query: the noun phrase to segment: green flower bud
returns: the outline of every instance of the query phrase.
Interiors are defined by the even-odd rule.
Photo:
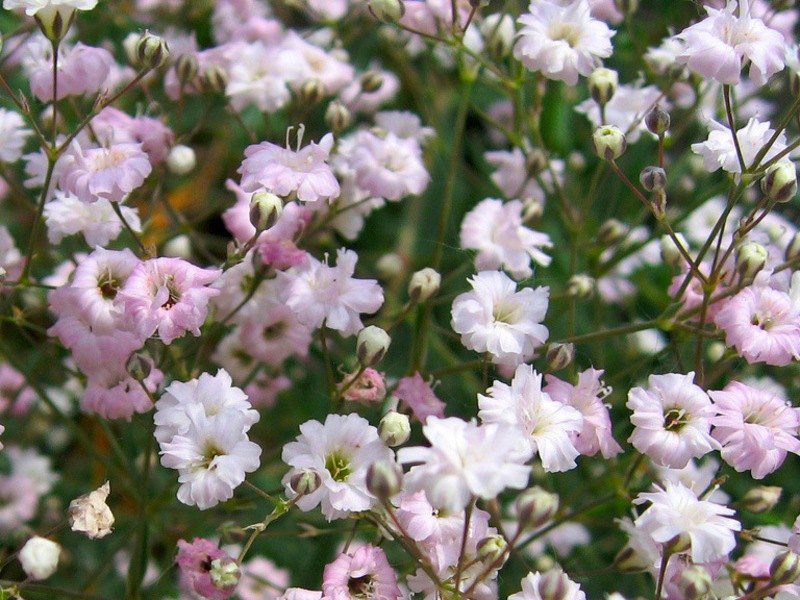
[[[574,360],[575,354],[575,346],[571,343],[556,343],[550,345],[546,353],[546,362],[547,366],[550,371],[558,371],[564,369]]]
[[[645,124],[650,132],[660,137],[664,135],[669,128],[671,119],[669,113],[660,106],[657,103],[645,116]]]
[[[175,64],[176,75],[179,81],[184,85],[190,85],[195,79],[199,72],[199,65],[197,59],[193,54],[183,53],[178,58]]]
[[[165,64],[169,58],[170,54],[169,48],[166,40],[158,36],[153,35],[146,31],[140,38],[136,46],[136,57],[137,65],[141,68],[157,69]]]
[[[40,29],[47,39],[56,44],[60,42],[67,33],[74,19],[76,9],[65,4],[55,4],[47,3],[44,7],[37,11],[34,18]]]
[[[759,271],[763,269],[768,258],[768,251],[761,245],[754,242],[746,242],[739,247],[737,252],[735,266],[741,278],[747,278],[755,276]]]
[[[517,499],[516,504],[518,519],[521,528],[538,529],[553,519],[558,510],[559,502],[558,495],[550,492],[538,486],[535,486],[521,493]]]
[[[390,447],[395,447],[403,444],[409,439],[411,431],[410,419],[407,415],[394,411],[389,411],[380,421],[378,430],[380,439]]]
[[[199,83],[202,90],[208,93],[224,93],[228,84],[229,78],[227,71],[221,65],[212,65],[200,73]]]
[[[372,93],[378,91],[382,86],[384,82],[384,77],[379,71],[368,71],[361,76],[360,83],[362,91],[366,93]]]
[[[299,96],[302,103],[312,105],[317,104],[322,101],[326,94],[326,89],[323,83],[318,79],[314,78],[306,81],[302,84]]]
[[[484,564],[489,565],[493,564],[507,557],[508,542],[500,535],[495,534],[482,539],[478,542],[477,549],[477,556]],[[502,563],[498,563],[499,567]]]
[[[373,495],[380,500],[388,500],[394,496],[402,490],[402,484],[403,474],[401,469],[396,463],[388,461],[378,461],[369,465],[366,475],[366,486],[368,491]]]
[[[777,505],[782,493],[782,488],[775,486],[757,486],[747,491],[742,500],[742,505],[749,511],[758,514],[764,513],[769,511]]]
[[[438,292],[441,284],[441,275],[435,270],[429,267],[426,267],[414,273],[409,281],[408,292],[410,298],[415,302],[425,302]]]
[[[773,560],[769,569],[771,582],[778,585],[792,583],[800,577],[800,556],[790,551],[786,550],[778,554]]]
[[[585,299],[590,297],[593,295],[596,282],[595,279],[586,274],[575,274],[569,280],[567,286],[567,294],[571,297],[577,299]]]
[[[628,234],[629,230],[628,226],[616,219],[612,218],[603,223],[598,230],[596,237],[597,243],[602,246],[608,246],[616,244],[619,242]]]
[[[682,571],[678,581],[677,585],[686,600],[699,600],[707,597],[711,590],[713,582],[710,573],[705,568],[698,566],[691,566]]]
[[[291,488],[299,495],[306,495],[311,494],[317,490],[321,484],[321,478],[318,472],[313,469],[302,469],[293,475],[289,482]]]
[[[234,561],[227,557],[212,560],[209,572],[213,585],[220,589],[232,589],[237,586],[241,576],[241,570],[238,564]]]
[[[602,106],[608,103],[615,93],[618,87],[619,79],[618,73],[611,69],[601,67],[596,69],[588,76],[588,82],[590,94],[593,100],[598,104]]]
[[[387,23],[393,23],[399,21],[405,13],[405,6],[402,0],[369,0],[368,5],[368,9],[377,19]]]
[[[612,125],[605,125],[598,128],[593,134],[592,139],[595,151],[600,158],[609,162],[618,158],[625,152],[627,145],[625,134],[617,127]]]
[[[646,191],[651,192],[664,189],[666,185],[667,179],[665,170],[663,168],[655,166],[647,166],[641,172],[639,178],[641,184]]]
[[[358,333],[357,342],[357,354],[360,364],[367,366],[373,366],[382,360],[391,343],[391,339],[388,333],[384,330],[376,326],[369,326],[364,328]]]
[[[325,122],[332,132],[339,133],[348,127],[352,121],[352,116],[348,108],[338,100],[333,100],[328,106],[325,113]]]
[[[798,189],[797,176],[796,170],[793,164],[789,162],[779,162],[768,169],[766,174],[761,181],[761,188],[763,193],[771,200],[775,202],[787,202],[795,198]]]
[[[281,216],[283,211],[283,201],[276,195],[272,193],[264,191],[260,191],[253,194],[250,203],[249,216],[251,224],[256,228],[257,232],[265,231],[273,226]]]

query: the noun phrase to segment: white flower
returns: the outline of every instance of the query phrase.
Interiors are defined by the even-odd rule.
[[[298,79],[303,75],[302,61],[298,60],[295,53],[275,45],[268,46],[260,41],[247,44],[239,42],[231,42],[231,59],[228,71],[229,79],[225,92],[234,110],[241,112],[246,106],[255,105],[262,112],[273,113],[288,103],[291,97],[289,83]]]
[[[600,58],[608,58],[612,53],[611,37],[615,34],[604,22],[591,18],[589,0],[573,0],[565,4],[549,0],[538,0],[531,3],[527,12],[517,20],[522,26],[513,54],[531,71],[541,71],[546,78],[561,80],[572,86],[577,83],[579,74],[587,77],[598,64]]]
[[[547,577],[560,579],[557,596],[559,600],[586,600],[586,594],[580,589],[580,585],[570,579],[563,573],[551,571],[544,575],[541,572],[529,573],[521,582],[522,591],[509,596],[507,600],[542,600],[551,598],[551,595],[543,595],[542,588],[543,578]]]
[[[28,137],[33,131],[24,127],[25,122],[22,116],[16,112],[0,108],[0,160],[7,163],[12,163],[18,160],[22,155],[22,150]]]
[[[58,244],[67,236],[81,233],[89,246],[94,247],[99,246],[103,247],[118,237],[124,226],[114,211],[110,201],[101,197],[92,204],[88,204],[69,192],[55,190],[55,198],[45,205],[44,212],[47,227],[48,239],[52,244]],[[141,223],[136,209],[122,205],[120,209],[127,222],[135,232],[141,233]]]
[[[580,412],[572,407],[554,400],[541,390],[542,376],[529,365],[518,365],[510,386],[496,380],[487,392],[490,396],[478,395],[480,411],[478,416],[485,423],[504,423],[512,426],[523,435],[522,439],[527,452],[538,453],[546,472],[561,472],[577,467],[575,459],[580,454],[570,437],[580,431],[583,425],[583,418]]]
[[[392,451],[380,440],[377,429],[369,424],[367,420],[355,414],[341,415],[330,414],[323,424],[313,420],[300,425],[301,434],[296,440],[285,445],[282,454],[282,460],[292,468],[283,479],[287,495],[292,498],[296,493],[291,486],[291,480],[298,473],[309,469],[320,476],[320,485],[315,491],[299,499],[296,504],[301,510],[308,511],[321,504],[321,510],[328,520],[332,520],[347,517],[349,513],[370,510],[378,501],[366,488],[366,474],[370,464],[380,461],[393,461]]]
[[[495,363],[514,367],[531,358],[536,348],[545,342],[549,335],[549,330],[542,323],[548,307],[549,287],[527,288],[517,291],[515,282],[504,273],[497,271],[482,271],[469,280],[474,291],[461,294],[455,298],[452,308],[452,327],[461,337],[462,344],[467,348],[479,352],[490,352]]]
[[[531,276],[533,272],[530,266],[531,260],[547,267],[552,259],[540,249],[554,246],[547,234],[532,230],[524,226],[522,217],[523,205],[521,201],[515,199],[505,203],[498,199],[488,198],[481,202],[465,216],[460,233],[460,244],[463,249],[474,249],[479,251],[475,261],[477,268],[481,270],[499,269],[503,265],[517,280]]]
[[[684,543],[689,542],[693,562],[700,564],[717,560],[726,556],[736,545],[734,531],[741,531],[741,523],[729,517],[735,513],[733,509],[705,500],[699,500],[695,494],[681,483],[667,481],[663,489],[655,485],[656,492],[639,494],[634,503],[639,504],[646,502],[652,503],[635,521],[636,530],[644,532],[656,543],[665,544],[676,540]]]
[[[527,486],[530,468],[523,463],[530,457],[530,450],[521,453],[520,433],[512,427],[495,423],[480,425],[454,417],[442,419],[431,416],[427,420],[422,430],[432,447],[405,447],[398,451],[398,461],[403,464],[423,463],[412,468],[406,476],[406,489],[410,491],[425,490],[427,497],[434,507],[455,511],[464,509],[474,495],[487,500],[493,498],[506,488],[521,489]]]
[[[22,548],[19,553],[18,557],[23,569],[28,577],[33,580],[40,580],[45,579],[54,574],[57,568],[61,549],[59,544],[43,537],[36,536],[29,539]]]
[[[720,168],[731,173],[741,173],[741,168],[733,141],[733,137],[729,128],[712,120],[709,123],[710,130],[708,138],[705,142],[692,144],[692,151],[704,157],[704,166],[709,172],[713,172]],[[769,122],[761,122],[752,117],[745,126],[736,132],[743,158],[746,167],[752,166],[756,156],[770,139],[774,133]],[[765,163],[784,150],[787,146],[785,135],[782,131],[765,155],[761,162]]]
[[[63,9],[82,10],[92,10],[96,5],[98,0],[3,0],[3,8],[10,10],[12,9],[23,8],[28,16],[34,16],[40,11],[51,8],[59,10]]]

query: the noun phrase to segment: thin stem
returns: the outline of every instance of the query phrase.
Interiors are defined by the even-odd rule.
[[[332,363],[331,363],[327,340],[327,328],[324,322],[318,331],[318,335],[323,355],[326,371],[326,377],[328,398],[334,399],[335,382],[335,378]]]
[[[22,272],[19,279],[24,285],[28,283],[33,260],[33,256],[39,232],[43,218],[43,213],[49,190],[52,177],[54,170],[56,159],[52,157],[48,157],[48,164],[43,186],[38,202],[36,215],[29,238],[25,261]]]
[[[139,248],[143,256],[147,256],[149,252],[137,233],[128,222],[125,218],[122,212],[118,202],[111,201],[110,203],[115,213],[126,230],[134,240]]]
[[[730,91],[730,85],[724,83],[723,88],[723,94],[725,107],[728,123],[731,133],[737,157],[742,174],[747,171],[747,166],[745,163],[741,147],[738,138],[736,127],[735,119],[733,114]]]
[[[662,591],[668,564],[671,554],[670,552],[664,551],[659,571],[658,580],[656,589],[654,597],[655,600],[660,600],[662,597]]]

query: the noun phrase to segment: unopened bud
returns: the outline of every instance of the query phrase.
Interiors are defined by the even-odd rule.
[[[713,581],[708,570],[700,566],[690,566],[682,571],[678,579],[677,586],[682,593],[682,597],[686,600],[699,600],[702,598],[706,598],[711,591]]]
[[[333,100],[328,106],[325,113],[325,120],[326,124],[332,132],[337,133],[347,128],[352,123],[352,116],[350,111],[343,103],[338,100]]]
[[[180,83],[184,85],[190,85],[195,79],[199,72],[199,65],[197,59],[193,53],[183,53],[178,58],[175,64],[175,69],[176,75]]]
[[[379,277],[385,280],[391,279],[403,273],[405,265],[402,257],[396,253],[392,252],[384,255],[376,262],[375,266]]]
[[[57,543],[43,537],[35,536],[27,541],[18,554],[18,558],[26,575],[32,580],[40,580],[45,579],[54,574],[57,569],[59,559],[61,551],[61,546]]]
[[[7,271],[2,267],[0,267],[0,282],[5,282],[7,277]]]
[[[784,253],[784,257],[786,261],[790,261],[800,257],[800,232],[794,235],[789,243],[786,248]]]
[[[430,267],[426,267],[414,273],[409,281],[408,294],[412,301],[417,302],[425,302],[433,296],[439,291],[441,283],[441,276],[437,271]]]
[[[264,191],[260,191],[253,194],[250,201],[249,216],[251,224],[255,227],[258,232],[264,231],[272,227],[277,221],[283,213],[283,202],[278,196],[272,193]]]
[[[614,4],[618,11],[624,15],[629,17],[635,13],[639,6],[639,0],[613,0]]]
[[[169,57],[170,53],[167,41],[158,36],[145,32],[140,38],[136,47],[136,52],[137,66],[140,68],[156,69],[165,64]]]
[[[76,9],[64,3],[58,3],[46,2],[41,9],[38,10],[34,16],[36,22],[40,29],[47,39],[54,43],[60,42],[64,37],[68,31],[74,19]]]
[[[404,444],[410,437],[411,429],[409,416],[395,411],[390,411],[380,421],[378,430],[380,439],[390,447],[395,447]]]
[[[388,333],[379,327],[375,326],[369,326],[364,328],[358,333],[357,342],[357,354],[360,364],[367,366],[373,366],[382,360],[391,343],[391,339]]]
[[[221,590],[232,591],[237,586],[241,577],[241,567],[233,560],[227,556],[213,560],[210,566],[209,573],[213,586]],[[224,596],[214,596],[218,598]]]
[[[590,94],[593,100],[598,104],[602,106],[606,104],[613,96],[616,92],[619,80],[618,73],[611,69],[601,67],[596,69],[588,76],[588,82]]]
[[[750,512],[758,514],[768,512],[777,505],[782,493],[782,488],[775,486],[757,486],[748,490],[745,494],[742,500],[742,505]]]
[[[375,18],[387,23],[393,23],[399,21],[405,13],[405,6],[403,0],[369,0],[368,4],[368,8]]]
[[[585,299],[590,297],[593,295],[596,282],[595,279],[586,274],[575,274],[569,280],[567,286],[567,294],[571,297],[577,299]]]
[[[735,267],[741,278],[749,278],[755,276],[766,264],[768,257],[768,252],[763,246],[755,242],[746,242],[739,247],[736,257]]]
[[[800,555],[787,550],[778,554],[773,560],[769,569],[771,583],[778,585],[792,583],[800,577]]]
[[[763,193],[771,200],[775,202],[787,202],[795,198],[798,190],[797,175],[793,162],[779,162],[768,169],[766,174],[761,181],[761,188]]]
[[[596,237],[597,243],[602,246],[608,246],[617,244],[619,242],[628,234],[629,230],[628,226],[614,218],[611,218],[603,223],[598,230]]]
[[[307,468],[299,471],[292,476],[290,480],[290,487],[299,495],[309,495],[316,491],[321,486],[321,478],[318,472],[313,469]]]
[[[538,529],[553,519],[558,510],[559,504],[559,499],[557,495],[546,490],[538,486],[534,486],[520,494],[516,501],[517,517],[521,528]]]
[[[660,221],[664,220],[666,217],[667,195],[665,189],[657,189],[652,194],[650,198],[650,204],[651,210],[655,218]]]
[[[142,381],[148,378],[151,372],[153,366],[153,362],[150,358],[138,353],[133,353],[128,357],[126,364],[126,371],[132,378],[138,381]]]
[[[629,545],[625,545],[617,554],[612,565],[620,572],[629,574],[645,572],[651,568],[653,564],[645,555],[637,551]]]
[[[674,239],[669,235],[663,235],[660,241],[660,249],[662,260],[668,265],[675,267],[681,267],[686,263],[683,255],[680,251]],[[688,250],[689,246],[684,236],[680,233],[675,233],[675,237],[684,250]]]
[[[568,155],[567,160],[567,166],[571,171],[578,172],[582,172],[586,167],[586,159],[583,153],[577,151],[573,151]]]
[[[394,496],[402,490],[402,482],[403,474],[400,468],[396,463],[388,461],[377,461],[369,465],[366,475],[366,486],[368,491],[373,495],[380,500],[388,500]]]
[[[478,542],[477,549],[477,556],[484,564],[491,565],[495,564],[499,568],[507,555],[508,542],[500,535],[496,534],[484,538]]]
[[[598,128],[593,134],[592,139],[595,151],[600,158],[609,162],[618,158],[625,152],[627,145],[625,134],[617,127],[612,125],[606,125]]]
[[[224,93],[229,81],[229,77],[227,72],[221,65],[211,65],[200,73],[199,82],[202,90],[209,93]]]
[[[523,198],[523,222],[527,225],[537,222],[542,216],[544,212],[544,204],[541,198],[529,197]]]
[[[306,80],[301,86],[299,96],[302,103],[312,105],[317,104],[323,100],[326,94],[326,89],[324,84],[317,78]]]
[[[671,119],[669,113],[660,106],[657,103],[645,116],[645,124],[650,132],[660,137],[664,135],[669,128]]]
[[[181,176],[188,174],[196,167],[196,155],[193,149],[186,145],[178,144],[171,149],[167,157],[166,162],[167,167],[171,173]]]
[[[571,343],[554,343],[549,346],[546,355],[546,362],[547,366],[550,371],[558,371],[564,369],[574,360],[575,354],[575,346]]]
[[[643,169],[640,174],[639,179],[642,186],[646,191],[651,192],[664,189],[666,185],[667,179],[665,170],[663,168],[655,166],[648,166]]]
[[[554,569],[542,574],[537,586],[539,594],[542,600],[566,600],[573,597],[571,582],[564,572],[559,569]]]
[[[377,71],[368,71],[361,76],[360,81],[362,92],[371,93],[378,91],[382,86],[384,82],[384,78],[383,74]]]
[[[547,156],[541,149],[535,148],[529,152],[526,158],[526,172],[529,177],[534,177],[540,174],[547,166]]]
[[[664,549],[672,554],[676,554],[688,551],[691,547],[691,539],[688,533],[682,532],[666,542],[664,545]]]
[[[507,14],[496,13],[486,16],[480,26],[480,31],[490,54],[494,58],[500,60],[506,57],[510,52],[513,45],[515,31],[513,18]]]

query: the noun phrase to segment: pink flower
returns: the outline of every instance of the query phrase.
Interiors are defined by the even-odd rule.
[[[479,250],[475,260],[476,267],[481,271],[505,268],[516,279],[530,277],[533,272],[530,266],[531,260],[543,266],[548,266],[552,259],[539,248],[552,247],[553,243],[547,234],[532,230],[524,226],[522,217],[523,205],[520,200],[512,200],[505,203],[497,199],[488,198],[482,201],[466,215],[462,223],[460,235],[461,248]]]
[[[130,376],[126,370],[124,364],[110,362],[89,371],[86,390],[81,399],[81,408],[88,413],[95,413],[107,419],[123,419],[130,421],[134,413],[148,413],[153,407],[153,402],[137,380]],[[152,360],[147,360],[150,364],[150,372],[143,382],[149,393],[154,393],[164,377],[163,373],[153,365]]]
[[[322,588],[324,600],[398,600],[402,594],[397,584],[397,577],[382,549],[370,545],[360,547],[348,554],[341,554],[324,568]]]
[[[125,143],[115,144],[107,148],[91,148],[84,151],[77,142],[73,142],[69,156],[73,159],[64,169],[60,177],[59,184],[62,189],[73,194],[83,201],[89,203],[95,202],[99,197],[115,202],[121,202],[135,189],[142,185],[152,168],[148,157],[139,143]]]
[[[573,385],[558,379],[552,375],[545,375],[547,384],[542,391],[553,399],[576,409],[583,415],[583,424],[579,431],[572,433],[572,439],[577,450],[583,455],[592,456],[599,451],[604,458],[608,459],[622,452],[622,447],[612,438],[612,426],[608,409],[603,400],[610,392],[610,388],[605,388],[600,378],[603,374],[602,370],[589,369],[578,374],[578,384]]]
[[[310,328],[315,329],[324,326],[339,331],[345,336],[356,335],[363,327],[359,314],[376,312],[383,303],[383,292],[376,280],[357,279],[353,277],[358,256],[354,251],[341,248],[337,249],[337,267],[332,267],[309,256],[307,265],[293,272],[278,272],[278,282],[283,286],[280,297],[294,312],[299,322]]]
[[[741,173],[741,167],[731,131],[728,127],[710,119],[709,124],[709,135],[705,142],[692,144],[691,148],[693,152],[702,156],[704,160],[704,166],[709,172],[713,172],[720,168],[731,173]],[[737,130],[736,135],[742,155],[743,160],[746,167],[752,166],[756,157],[775,133],[769,121],[762,122],[752,117],[745,126]],[[787,147],[786,136],[782,131],[772,144],[762,160],[762,164],[776,156]]]
[[[714,319],[716,325],[725,332],[727,345],[735,348],[739,354],[749,363],[764,363],[776,366],[785,366],[800,358],[800,299],[797,294],[800,289],[800,276],[796,272],[792,278],[792,290],[787,294],[769,287],[769,274],[761,271],[752,285],[744,289],[726,302]]]
[[[142,149],[148,156],[152,164],[161,163],[166,160],[173,142],[174,136],[173,132],[159,120],[151,117],[140,116],[135,118],[113,107],[105,107],[92,121],[92,130],[103,145],[117,143],[142,143]]]
[[[461,334],[462,345],[479,353],[488,352],[495,363],[511,367],[515,367],[533,357],[536,348],[547,340],[550,331],[540,322],[544,319],[548,306],[549,288],[545,287],[517,289],[516,283],[504,273],[497,271],[482,271],[468,281],[474,290],[458,295],[453,302],[451,324],[455,332]]]
[[[750,63],[749,77],[758,85],[763,85],[769,77],[783,69],[785,41],[781,33],[768,27],[761,19],[751,17],[748,0],[741,0],[738,18],[734,13],[738,2],[731,0],[722,11],[706,6],[708,17],[702,21],[685,29],[678,36],[685,44],[684,50],[678,57],[679,62],[688,64],[689,68],[706,78],[725,84],[739,84],[743,60],[747,59]]]
[[[446,404],[436,396],[430,384],[424,380],[418,371],[412,376],[402,378],[393,394],[397,397],[409,407],[419,422],[425,423],[428,417],[433,416],[440,418],[444,418],[444,411]]]
[[[326,162],[334,142],[332,134],[326,134],[318,144],[312,143],[301,150],[293,151],[268,142],[250,146],[245,151],[245,159],[238,170],[242,177],[242,187],[245,191],[250,192],[263,188],[281,197],[287,197],[294,192],[300,202],[315,202],[321,200],[333,200],[340,195],[340,186],[331,169]]]
[[[523,14],[517,21],[522,25],[513,54],[530,71],[541,71],[545,77],[563,81],[571,86],[576,85],[579,75],[588,76],[599,63],[599,58],[608,58],[612,53],[611,37],[616,33],[603,22],[592,18],[590,12],[591,8],[588,0],[574,0],[566,4],[548,0],[542,0],[530,3],[527,13]]]
[[[207,306],[210,298],[219,294],[219,290],[207,286],[222,273],[217,269],[204,269],[177,258],[162,257],[148,260],[138,265],[128,278],[119,296],[127,316],[135,326],[140,335],[147,338],[157,332],[164,344],[168,344],[189,332],[199,337],[200,327],[207,317]]]
[[[176,559],[181,575],[183,586],[195,592],[203,598],[211,600],[224,600],[230,597],[236,589],[236,585],[226,585],[219,587],[212,579],[211,570],[215,565],[224,566],[235,562],[233,558],[210,541],[203,538],[195,538],[191,544],[182,539],[178,541],[178,553]]]
[[[797,437],[800,420],[800,409],[794,407],[770,391],[755,388],[733,380],[721,391],[709,391],[718,415],[709,419],[714,428],[712,435],[722,444],[722,458],[740,472],[750,470],[754,479],[760,479],[778,469],[785,459],[788,451],[800,455],[800,442]]]
[[[343,395],[344,399],[349,401],[358,402],[367,405],[372,402],[380,402],[386,397],[385,378],[383,374],[371,368],[367,368],[358,377],[353,383],[352,380],[359,371],[345,375],[341,383],[337,384],[337,389],[341,390],[346,386],[348,386]]]
[[[715,449],[719,449],[720,445],[710,434],[710,419],[715,413],[708,395],[694,383],[694,372],[685,375],[679,374],[651,375],[648,380],[649,388],[635,387],[629,391],[627,407],[633,411],[631,421],[635,427],[628,441],[640,452],[650,457],[656,464],[673,468],[684,468],[691,458],[698,458]]]
[[[247,306],[247,313],[238,321],[240,325],[239,332],[242,344],[248,349],[248,353],[260,361],[277,366],[291,356],[306,356],[312,340],[312,333],[309,327],[300,323],[290,307],[267,300],[252,302]]]
[[[276,566],[272,561],[262,557],[256,557],[242,564],[242,575],[236,591],[240,600],[276,600],[283,595],[282,592],[289,583],[289,572]]]
[[[8,163],[16,162],[21,156],[28,137],[34,132],[25,127],[25,122],[22,116],[17,112],[0,108],[0,161]]]
[[[115,65],[113,56],[103,48],[87,46],[79,42],[73,47],[60,43],[58,54],[58,74],[56,99],[60,100],[71,95],[94,94],[107,86],[112,69]],[[27,44],[28,55],[23,58],[23,64],[29,79],[32,93],[43,102],[49,102],[53,100],[52,48],[50,42],[41,37],[34,39]]]

